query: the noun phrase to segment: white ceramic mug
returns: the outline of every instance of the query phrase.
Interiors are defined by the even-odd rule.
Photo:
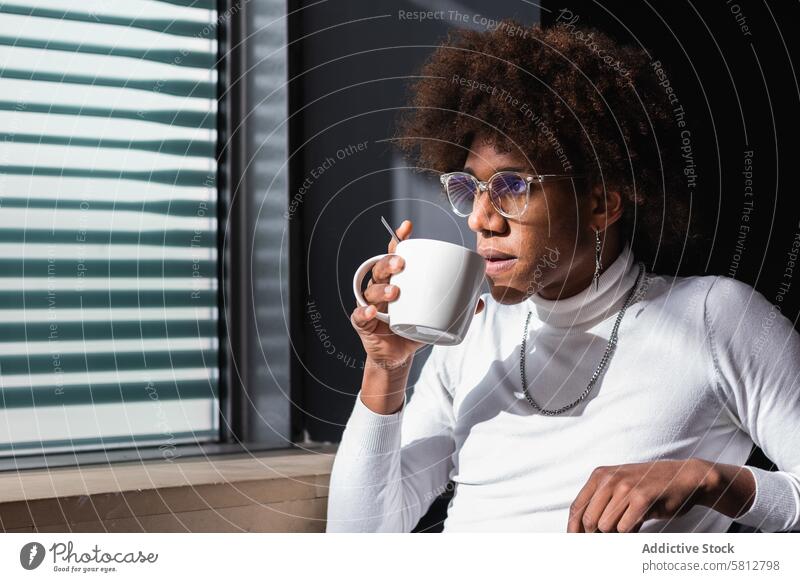
[[[406,338],[429,344],[454,345],[461,343],[466,335],[475,312],[484,277],[485,261],[478,253],[464,247],[440,240],[418,238],[402,240],[396,246],[395,253],[381,254],[364,261],[356,271],[353,281],[353,290],[358,306],[368,306],[361,290],[364,278],[381,258],[394,254],[403,257],[405,264],[402,271],[391,276],[389,282],[399,288],[399,297],[388,303],[388,313],[377,312],[377,317],[388,325],[392,332]]]

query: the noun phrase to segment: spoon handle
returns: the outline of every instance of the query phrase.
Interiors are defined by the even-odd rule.
[[[389,232],[395,241],[399,244],[400,240],[394,231],[383,216],[380,217],[380,218],[383,224]]]

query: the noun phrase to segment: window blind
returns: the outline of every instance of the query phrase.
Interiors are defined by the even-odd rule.
[[[0,457],[39,453],[158,445],[168,457],[177,444],[218,439],[218,353],[216,177],[216,73],[218,16],[213,0],[16,0],[0,4]]]

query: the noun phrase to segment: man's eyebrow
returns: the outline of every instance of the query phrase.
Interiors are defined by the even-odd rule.
[[[526,171],[526,168],[517,166],[506,166],[508,167],[503,167],[496,170],[497,172],[504,171],[512,171],[521,172]],[[468,166],[466,166],[461,170],[474,176],[475,176],[474,170]]]

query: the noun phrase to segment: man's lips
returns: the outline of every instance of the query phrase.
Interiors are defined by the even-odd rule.
[[[494,249],[485,249],[477,251],[484,257],[485,263],[485,271],[486,275],[491,276],[499,274],[512,268],[516,263],[517,257],[507,253]]]
[[[503,252],[499,250],[495,249],[482,249],[477,251],[484,259],[493,260],[500,260],[514,258],[518,258],[511,254]]]

